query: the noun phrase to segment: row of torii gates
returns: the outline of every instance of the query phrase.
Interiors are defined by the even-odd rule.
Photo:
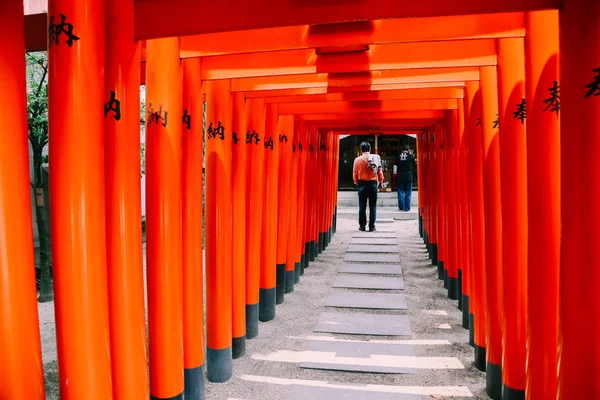
[[[232,375],[231,359],[244,354],[245,339],[258,335],[258,321],[273,320],[276,307],[299,281],[303,270],[328,244],[335,229],[339,134],[373,132],[387,134],[418,133],[419,205],[421,232],[451,298],[459,300],[472,336],[477,369],[487,370],[487,392],[493,399],[600,399],[600,299],[596,291],[600,273],[595,266],[600,222],[600,5],[597,0],[400,1],[376,0],[350,2],[244,1],[213,2],[177,0],[49,0],[48,13],[24,16],[22,0],[0,0],[0,107],[2,118],[0,145],[0,399],[44,399],[44,381],[34,279],[28,158],[24,52],[48,49],[52,235],[60,391],[62,399],[182,399],[204,397],[203,284],[206,280],[207,376],[211,382],[227,381]],[[147,86],[147,278],[149,355],[146,348],[140,212],[139,117],[140,83]],[[206,276],[202,272],[202,111],[206,103]]]

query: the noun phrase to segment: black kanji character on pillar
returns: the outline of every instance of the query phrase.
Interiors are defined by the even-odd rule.
[[[477,122],[475,126],[481,126],[482,122],[482,118],[480,114],[477,119]]]
[[[292,145],[292,149],[295,154],[296,151],[296,145],[294,142]]]
[[[253,140],[256,145],[261,141],[257,132],[253,130],[251,135],[250,130],[248,130],[246,134],[246,144],[252,144]]]
[[[114,118],[115,120],[119,121],[121,118],[121,112],[120,101],[116,99],[116,94],[113,90],[110,93],[111,98],[108,102],[104,104],[104,115],[105,119],[106,117],[111,110],[115,113]]]
[[[526,117],[526,101],[523,97],[521,101],[518,105],[517,103],[517,108],[515,112],[513,112],[513,118],[515,119],[519,119],[523,125]]]
[[[309,149],[310,152],[314,152],[315,150],[312,144],[310,144]]]
[[[303,146],[301,142],[298,143],[298,148],[300,152],[303,152]]]
[[[547,105],[543,111],[545,112],[549,110],[556,113],[558,117],[560,106],[560,88],[557,81],[553,81],[553,86],[548,89],[551,96],[543,101]]]
[[[182,122],[186,127],[187,131],[191,129],[191,114],[190,116],[188,110],[184,110],[184,114],[182,118]]]
[[[66,43],[70,48],[73,44],[73,41],[81,39],[77,36],[73,34],[74,25],[66,22],[66,16],[60,13],[61,23],[57,25],[54,21],[55,16],[51,16],[50,18],[48,30],[49,38],[49,46],[52,46],[52,44],[59,44],[60,35],[64,33],[67,37]]]
[[[279,134],[279,142],[283,142],[287,143],[288,139],[286,135],[284,134]]]
[[[152,103],[149,103],[148,112],[147,110],[148,116],[148,125],[151,125],[153,123],[159,123],[161,119],[162,120],[162,124],[165,128],[166,127],[168,122],[168,112],[162,110],[162,106],[159,106],[159,110],[155,112]]]
[[[499,124],[499,115],[497,112],[496,117],[496,118],[494,122],[493,126],[494,130],[496,128],[498,128]]]
[[[320,151],[326,151],[327,149],[327,147],[325,143],[321,143],[320,146]]]
[[[225,137],[224,132],[224,125],[223,127],[221,123],[219,120],[217,125],[214,129],[213,126],[213,122],[211,122],[209,126],[207,131],[207,135],[209,140],[215,138],[219,136],[222,141]]]
[[[600,96],[600,68],[597,68],[592,71],[597,74],[594,78],[594,81],[584,87],[591,89],[586,93],[585,97],[598,96]]]
[[[239,139],[236,132],[232,132],[232,136],[234,144],[238,145],[237,144],[239,140]]]
[[[265,148],[270,148],[268,149],[273,150],[274,146],[274,142],[272,137],[271,135],[267,141],[265,137],[264,144]]]

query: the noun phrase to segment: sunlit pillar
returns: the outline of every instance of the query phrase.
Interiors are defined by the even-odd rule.
[[[0,356],[3,366],[0,375],[0,397],[8,399],[25,399],[40,400],[45,399],[43,370],[36,297],[30,187],[26,90],[24,22],[22,0],[3,0],[0,22],[6,37],[0,44],[0,112],[4,123],[0,129],[0,339]]]
[[[50,198],[53,269],[60,394],[61,399],[106,399],[112,397],[112,388],[106,254],[104,161],[104,91],[106,2],[102,0],[50,0],[48,4],[49,121]]]

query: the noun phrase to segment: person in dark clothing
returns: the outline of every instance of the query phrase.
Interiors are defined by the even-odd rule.
[[[354,184],[358,186],[359,208],[359,230],[364,231],[367,223],[366,212],[367,201],[368,199],[370,212],[369,217],[369,231],[375,231],[377,193],[379,188],[383,182],[382,161],[379,155],[370,153],[371,147],[368,142],[363,142],[360,146],[362,154],[354,160],[353,173]]]
[[[415,157],[411,154],[409,145],[405,145],[402,152],[396,157],[395,167],[396,171],[396,182],[398,197],[398,207],[400,211],[410,211],[411,203],[413,172],[413,167],[415,163]]]

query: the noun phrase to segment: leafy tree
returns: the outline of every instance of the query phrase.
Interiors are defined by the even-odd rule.
[[[29,139],[32,148],[33,158],[33,181],[31,185],[36,194],[36,217],[40,246],[39,296],[38,301],[44,302],[53,300],[51,261],[50,232],[47,217],[47,211],[44,199],[44,194],[48,187],[48,180],[44,178],[43,165],[48,162],[48,157],[44,154],[48,141],[48,86],[47,82],[48,68],[47,53],[27,53],[26,58],[28,77],[28,92],[27,96]]]

